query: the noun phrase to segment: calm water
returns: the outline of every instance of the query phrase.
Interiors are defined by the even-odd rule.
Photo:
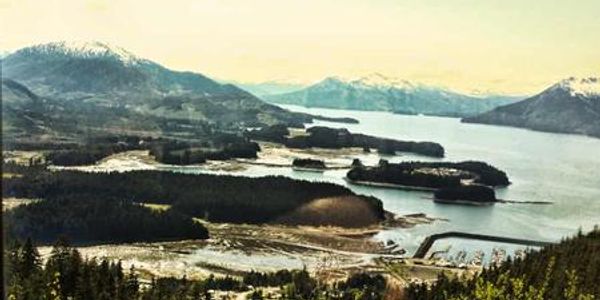
[[[342,124],[319,122],[315,124],[333,127],[344,127],[353,132],[398,139],[439,142],[446,148],[446,161],[483,160],[507,172],[512,183],[509,187],[498,190],[498,197],[504,199],[536,201],[552,201],[552,205],[500,204],[489,207],[474,207],[436,204],[423,198],[431,195],[423,193],[361,187],[349,185],[356,192],[377,196],[382,200],[386,209],[401,214],[422,212],[435,217],[447,218],[450,222],[438,222],[433,225],[424,225],[408,230],[397,230],[382,233],[382,238],[390,237],[411,248],[415,247],[423,237],[432,233],[456,230],[486,234],[493,234],[545,240],[556,240],[576,232],[579,227],[589,231],[595,224],[600,224],[600,139],[574,135],[544,133],[515,128],[461,123],[459,119],[438,117],[397,115],[383,112],[367,112],[321,109],[310,109],[293,106],[285,106],[289,109],[328,116],[351,117],[358,119],[360,124]],[[321,179],[346,184],[336,177],[343,176],[343,172],[326,172]],[[428,158],[408,156],[393,157],[393,161]],[[307,175],[292,172],[292,177],[303,177]]]
[[[329,171],[322,173],[296,172],[288,168],[275,168],[256,166],[235,174],[247,176],[282,175],[302,179],[333,182],[347,186],[358,193],[376,196],[383,201],[385,209],[398,214],[425,213],[430,216],[447,219],[430,225],[420,225],[410,229],[399,229],[384,231],[375,238],[395,240],[412,253],[426,235],[452,230],[541,240],[554,241],[574,233],[580,228],[587,231],[600,222],[600,140],[582,136],[545,133],[515,128],[461,123],[459,119],[438,117],[396,115],[389,113],[306,108],[294,106],[283,106],[291,110],[336,117],[352,117],[359,120],[361,124],[343,124],[327,122],[317,122],[310,126],[319,125],[348,128],[352,132],[405,140],[432,141],[442,144],[446,150],[445,161],[478,160],[487,162],[507,172],[512,183],[509,187],[497,190],[498,198],[525,201],[552,201],[554,205],[512,204],[498,204],[486,207],[435,204],[428,193],[349,185],[342,179],[347,171]],[[451,242],[453,249],[471,248],[479,242],[451,240],[439,243],[438,248]],[[413,160],[433,160],[430,158],[407,154],[387,158],[392,161]],[[380,157],[376,154],[357,156],[370,164],[375,164]],[[187,168],[186,172],[199,172]]]

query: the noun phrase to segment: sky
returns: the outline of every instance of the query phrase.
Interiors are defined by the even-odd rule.
[[[0,49],[9,51],[34,44],[60,40],[101,41],[120,46],[142,57],[150,59],[173,69],[199,72],[215,78],[249,83],[253,82],[276,81],[310,84],[328,76],[356,77],[375,72],[390,76],[468,92],[526,94],[534,93],[561,79],[571,76],[600,76],[600,0],[565,0],[362,0],[203,0],[134,1],[130,0],[0,0]]]

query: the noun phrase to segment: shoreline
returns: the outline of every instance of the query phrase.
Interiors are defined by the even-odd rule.
[[[344,180],[349,183],[352,184],[368,186],[381,187],[385,188],[396,189],[416,191],[421,191],[434,192],[438,190],[439,189],[434,188],[414,186],[405,185],[390,183],[367,181],[354,180],[347,178],[349,177],[344,177]]]
[[[449,200],[443,199],[433,198],[433,202],[435,203],[444,204],[456,204],[460,205],[481,206],[491,206],[499,202],[498,200],[494,201],[482,201],[462,200]]]
[[[181,276],[185,275],[189,278],[201,278],[210,274],[225,275],[234,275],[251,271],[275,271],[281,269],[300,269],[304,266],[313,273],[322,268],[324,259],[337,261],[326,268],[342,277],[347,275],[357,268],[377,266],[377,260],[385,259],[389,260],[406,259],[405,251],[400,243],[391,247],[373,237],[382,231],[391,228],[391,224],[380,224],[358,228],[348,228],[328,226],[294,226],[275,224],[249,224],[213,223],[197,220],[209,228],[210,236],[209,240],[188,240],[115,244],[80,245],[75,247],[86,258],[104,258],[123,261],[124,269],[134,265],[139,273],[149,278],[153,276]],[[394,217],[396,228],[407,228],[435,220],[422,214],[416,214],[396,217],[387,212]],[[44,261],[49,256],[52,246],[45,245],[38,247]]]

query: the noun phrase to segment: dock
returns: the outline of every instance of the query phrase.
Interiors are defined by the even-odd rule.
[[[413,258],[423,259],[436,240],[447,238],[457,238],[478,240],[514,244],[518,244],[530,246],[542,247],[554,244],[553,242],[541,241],[497,236],[479,234],[475,234],[463,232],[449,231],[451,232],[447,232],[436,234],[431,235],[425,238],[413,256]]]

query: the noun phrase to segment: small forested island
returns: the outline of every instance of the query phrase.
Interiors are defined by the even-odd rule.
[[[487,186],[475,184],[471,184],[467,185],[464,185],[442,188],[434,192],[434,201],[438,203],[459,204],[464,204],[481,205],[492,204],[498,201],[495,195],[495,191],[491,188]]]
[[[247,131],[246,135],[252,139],[273,142],[281,143],[291,148],[306,148],[315,147],[337,149],[348,147],[356,147],[367,149],[373,148],[384,154],[394,154],[397,152],[409,152],[432,157],[444,157],[444,149],[439,143],[426,142],[402,141],[359,134],[352,133],[343,128],[340,129],[317,126],[306,129],[306,134],[293,136],[290,136],[290,132],[285,125],[273,125],[254,130]]]
[[[389,163],[385,160],[381,160],[377,166],[369,167],[361,166],[353,167],[347,174],[347,179],[352,183],[414,189],[433,190],[445,188],[455,188],[465,184],[469,184],[473,183],[492,187],[499,186],[506,186],[510,184],[506,173],[486,163],[477,161],[453,162],[413,162]]]
[[[312,159],[303,159],[295,158],[292,163],[292,167],[296,170],[301,170],[318,171],[322,171],[326,169],[326,165],[325,164],[322,160]]]
[[[40,166],[29,167],[4,164],[3,169],[15,176],[3,178],[3,198],[11,197],[42,200],[19,207],[5,214],[5,220],[9,220],[6,235],[14,237],[34,237],[37,241],[49,242],[54,240],[61,234],[68,234],[76,242],[106,242],[147,241],[189,238],[207,238],[207,231],[191,218],[199,218],[213,222],[247,223],[256,224],[272,223],[294,225],[336,226],[354,228],[378,224],[386,218],[382,202],[377,198],[357,195],[345,187],[329,183],[303,181],[273,176],[257,178],[201,174],[196,175],[155,171],[136,171],[121,173],[90,173],[74,171],[49,171]],[[151,211],[146,204],[160,204],[169,208],[164,211]]]

